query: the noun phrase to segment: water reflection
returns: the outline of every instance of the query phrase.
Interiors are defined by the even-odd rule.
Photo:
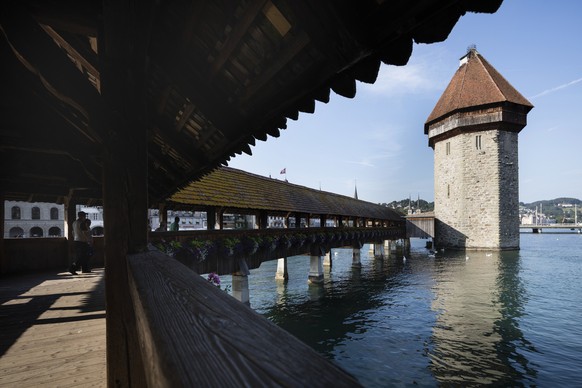
[[[524,356],[518,353],[517,349],[529,345],[519,327],[518,318],[523,314],[526,295],[520,277],[519,254],[516,250],[509,252],[460,252],[435,258],[433,310],[438,313],[432,334],[431,369],[436,379],[443,384],[469,384],[520,385],[526,375],[535,377],[535,373]]]
[[[324,267],[325,275],[323,284],[307,284],[305,272],[302,276],[304,280],[299,282],[304,290],[293,288],[297,286],[294,282],[277,282],[277,303],[260,309],[261,313],[278,325],[312,346],[319,352],[332,359],[338,355],[335,351],[338,345],[353,339],[355,335],[363,335],[372,324],[371,317],[381,306],[386,304],[385,294],[392,287],[399,287],[400,277],[397,270],[383,267],[382,259],[375,260],[373,268],[365,271],[360,268],[351,266],[351,249],[341,250],[331,267]],[[297,261],[291,269],[299,268]],[[289,275],[293,279],[297,277]]]
[[[449,251],[430,257],[422,242],[414,246],[406,261],[396,254],[378,260],[362,249],[362,267],[353,269],[351,250],[338,250],[331,267],[324,267],[324,283],[310,285],[307,280],[310,264],[309,256],[289,258],[289,281],[275,281],[276,262],[266,262],[251,274],[251,305],[259,312],[353,374],[366,387],[460,385],[531,386],[543,381],[560,381],[560,373],[565,374],[565,381],[578,374],[571,356],[579,354],[580,330],[570,324],[580,316],[578,305],[580,265],[567,264],[568,270],[554,267],[559,259],[547,260],[548,253],[539,254],[544,257],[536,260],[530,251],[453,253]],[[568,272],[567,282],[552,283],[557,271]],[[541,297],[559,291],[559,299],[555,296]],[[555,318],[558,314],[565,315],[570,319]],[[569,306],[568,311],[562,311],[563,306]]]

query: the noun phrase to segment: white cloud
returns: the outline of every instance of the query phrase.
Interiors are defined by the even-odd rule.
[[[377,80],[374,84],[361,84],[360,88],[364,91],[375,94],[386,96],[421,94],[430,91],[439,91],[444,88],[442,79],[438,74],[438,70],[434,65],[430,65],[423,57],[418,60],[414,61],[405,66],[390,66],[382,65],[379,72]]]
[[[363,90],[376,94],[380,94],[384,96],[390,96],[406,94],[416,94],[437,88],[434,83],[430,78],[426,68],[419,63],[406,66],[382,66],[378,74],[378,78],[373,85],[363,84]]]
[[[554,92],[568,87],[578,83],[582,82],[582,78],[579,78],[574,80],[556,87],[545,90],[531,97],[530,98],[530,99],[534,99]]]

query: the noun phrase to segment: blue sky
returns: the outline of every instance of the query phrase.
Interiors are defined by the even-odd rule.
[[[313,188],[352,196],[356,182],[360,199],[378,203],[419,196],[430,201],[434,200],[433,177],[433,150],[429,147],[423,125],[457,68],[459,61],[470,45],[476,45],[478,51],[519,91],[535,106],[528,116],[528,124],[519,135],[520,201],[526,202],[563,197],[582,198],[582,124],[579,118],[582,111],[582,0],[505,0],[496,14],[467,14],[461,18],[445,42],[430,44],[416,44],[408,64],[403,67],[383,66],[375,85],[358,83],[356,98],[347,99],[332,93],[329,104],[317,103],[315,114],[300,113],[298,121],[288,120],[288,127],[279,138],[271,138],[252,147],[253,155],[238,156],[230,161],[229,166],[265,176],[270,176]],[[284,167],[287,175],[279,174]]]

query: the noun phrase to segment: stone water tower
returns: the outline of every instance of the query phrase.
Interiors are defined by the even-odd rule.
[[[472,47],[466,54],[460,61],[460,66],[425,123],[425,132],[434,151],[435,231],[434,246],[462,249],[492,249],[496,250],[519,249],[519,237],[518,134],[526,125],[527,114],[534,106],[523,96]]]

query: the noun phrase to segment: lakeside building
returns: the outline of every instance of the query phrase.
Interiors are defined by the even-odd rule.
[[[12,201],[4,201],[4,211],[5,217],[4,234],[4,238],[24,238],[47,237],[63,237],[65,234],[65,224],[64,205],[52,203]],[[77,205],[77,211],[83,211],[87,213],[87,218],[91,220],[91,228],[93,236],[103,235],[103,209],[100,207],[86,207]]]

